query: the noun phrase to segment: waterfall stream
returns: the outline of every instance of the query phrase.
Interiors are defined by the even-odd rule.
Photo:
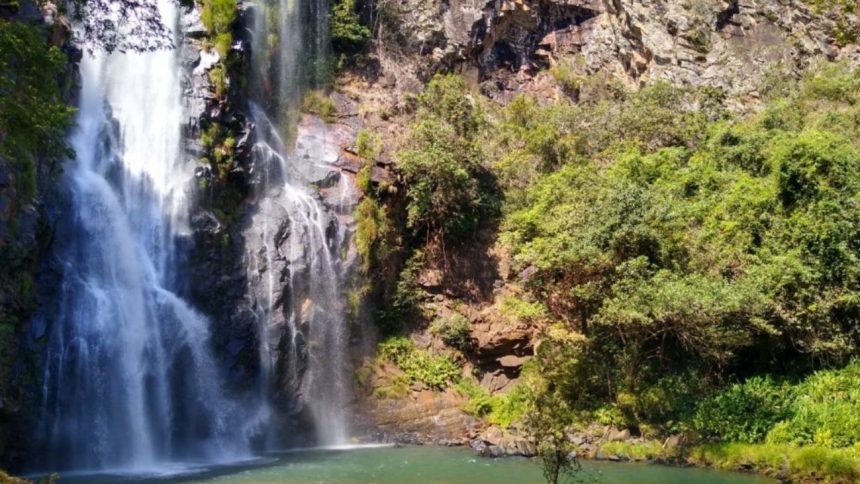
[[[338,209],[351,210],[352,183],[325,163],[326,127],[307,123],[300,125],[299,108],[301,96],[319,73],[320,63],[325,57],[327,4],[320,0],[282,1],[262,4],[253,27],[251,115],[255,128],[254,165],[260,173],[256,188],[257,210],[248,233],[249,281],[264,288],[255,292],[261,329],[261,364],[273,393],[290,395],[291,408],[281,410],[311,416],[315,445],[334,446],[347,444],[349,433],[346,414],[351,392],[351,374],[344,284],[347,270],[342,258],[348,242],[348,228],[338,217]],[[338,195],[324,202],[315,183],[331,184]],[[297,131],[299,140],[290,140]]]
[[[69,200],[58,230],[62,280],[56,306],[45,313],[50,329],[43,395],[42,435],[48,468],[150,470],[162,467],[165,462],[235,459],[248,453],[239,406],[226,398],[210,348],[209,322],[185,302],[177,291],[183,282],[181,241],[188,233],[188,185],[193,179],[194,160],[186,160],[181,148],[182,105],[179,68],[174,50],[141,54],[85,55],[81,65],[82,89],[76,127],[70,139],[77,158],[68,164],[65,182]],[[176,6],[169,0],[161,0],[160,6],[166,25],[176,25]]]
[[[92,471],[151,472],[180,466],[232,461],[250,456],[253,449],[274,449],[298,441],[327,446],[348,444],[347,410],[352,389],[345,293],[351,212],[357,194],[351,182],[330,166],[332,144],[324,139],[328,128],[318,121],[304,126],[304,147],[299,155],[296,141],[285,141],[283,133],[297,133],[299,99],[325,54],[327,5],[321,0],[284,1],[261,5],[253,29],[252,69],[248,111],[255,130],[249,170],[255,181],[243,236],[249,298],[256,319],[260,362],[259,392],[240,401],[229,390],[212,350],[211,321],[187,303],[189,250],[194,239],[190,223],[197,161],[184,152],[183,73],[176,50],[86,55],[80,64],[82,86],[76,124],[69,140],[77,155],[67,163],[55,254],[60,274],[56,297],[38,314],[39,325],[48,328],[37,455],[48,457],[39,467]],[[172,0],[157,0],[166,25],[178,26],[178,7]],[[309,433],[304,440],[293,439],[291,433]]]

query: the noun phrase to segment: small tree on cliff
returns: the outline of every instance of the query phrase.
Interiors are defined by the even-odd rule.
[[[398,167],[406,187],[407,210],[407,224],[415,236],[426,236],[427,241],[452,241],[474,232],[482,221],[494,217],[498,208],[498,199],[493,178],[482,164],[479,147],[481,141],[479,135],[483,120],[479,106],[469,94],[464,79],[456,75],[436,76],[420,96],[417,120],[412,126],[406,148],[397,154]]]

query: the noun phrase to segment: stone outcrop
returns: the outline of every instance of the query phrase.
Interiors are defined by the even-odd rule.
[[[485,94],[503,102],[519,92],[535,92],[544,97],[574,94],[561,92],[538,73],[546,68],[559,67],[574,76],[599,72],[609,74],[631,87],[661,79],[679,85],[710,86],[722,88],[735,99],[738,110],[758,99],[760,86],[771,76],[794,75],[811,63],[821,60],[839,60],[860,63],[860,49],[842,38],[858,34],[858,16],[834,11],[819,11],[800,0],[456,0],[452,2],[397,0],[389,11],[389,40],[379,51],[381,79],[390,84],[394,78],[406,91],[437,70],[459,70],[476,79]],[[412,58],[413,67],[405,67],[401,57]]]

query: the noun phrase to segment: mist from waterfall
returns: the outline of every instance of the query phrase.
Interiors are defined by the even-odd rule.
[[[209,322],[179,296],[183,281],[181,240],[188,234],[189,190],[195,161],[184,156],[181,143],[183,113],[179,67],[175,50],[139,54],[86,55],[81,64],[82,88],[76,127],[69,140],[77,156],[67,164],[64,185],[68,200],[58,226],[58,257],[61,267],[61,284],[56,302],[41,315],[49,329],[39,436],[44,468],[56,469],[145,471],[163,468],[168,463],[232,460],[249,453],[241,406],[227,398],[210,347]],[[166,25],[176,25],[176,4],[163,0],[159,4]]]
[[[253,28],[251,114],[255,127],[254,164],[258,181],[256,188],[257,212],[248,235],[249,283],[264,288],[255,292],[261,335],[261,360],[267,392],[287,397],[278,399],[281,413],[311,416],[315,445],[334,446],[348,443],[349,431],[347,413],[352,387],[344,283],[346,270],[341,258],[348,239],[347,227],[338,220],[338,204],[324,203],[312,182],[320,179],[320,173],[329,170],[315,149],[313,136],[306,138],[301,157],[295,147],[301,96],[320,74],[327,52],[327,6],[324,0],[282,0],[260,6]],[[335,188],[345,201],[351,197],[351,183],[343,177],[337,177]],[[323,127],[305,125],[303,129],[325,131]]]

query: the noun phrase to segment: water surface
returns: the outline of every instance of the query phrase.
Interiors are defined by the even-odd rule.
[[[482,483],[539,484],[544,482],[540,468],[534,460],[523,458],[486,459],[477,456],[467,448],[411,447],[399,448],[387,447],[340,450],[321,450],[295,451],[241,465],[225,466],[217,469],[199,470],[192,474],[168,476],[151,476],[145,479],[115,476],[89,477],[82,481],[62,479],[61,482],[114,482],[244,484],[289,483],[293,484],[322,483],[350,484],[367,483],[389,484],[414,483],[474,484]],[[586,461],[577,477],[578,482],[666,484],[698,483],[705,484],[760,484],[777,482],[770,479],[749,474],[723,472],[705,469],[683,468],[643,464]]]

